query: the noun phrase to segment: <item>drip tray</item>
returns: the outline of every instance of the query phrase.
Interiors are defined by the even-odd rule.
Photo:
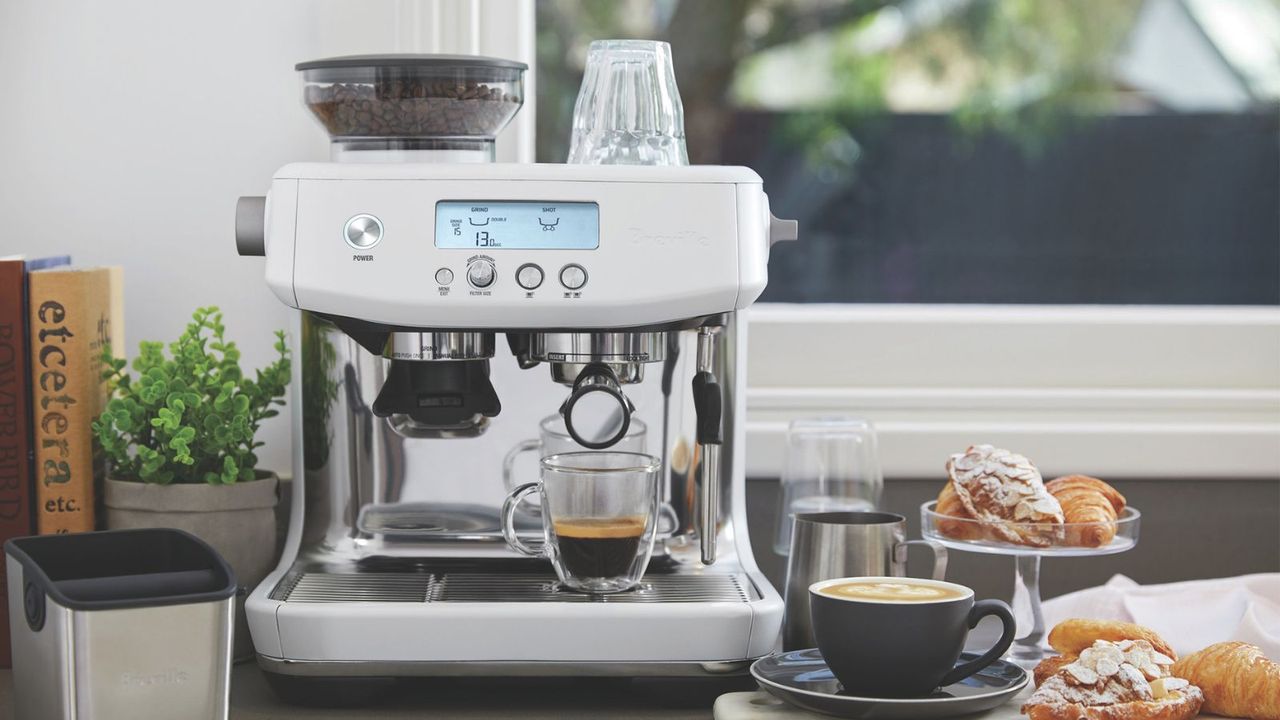
[[[286,576],[271,593],[271,599],[279,601],[318,603],[359,602],[400,602],[431,603],[464,602],[561,602],[654,603],[713,602],[749,602],[758,598],[746,576],[722,574],[648,574],[639,588],[628,592],[606,595],[592,595],[559,589],[555,575],[548,573],[432,572],[381,573],[363,572],[353,573],[293,572]]]

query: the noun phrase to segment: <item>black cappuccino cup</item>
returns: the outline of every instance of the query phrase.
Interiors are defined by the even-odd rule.
[[[864,697],[922,697],[974,674],[1001,657],[1015,639],[1016,625],[1010,606],[1000,600],[975,601],[972,589],[949,582],[898,577],[852,577],[821,581],[809,586],[810,604],[814,633],[822,656],[847,694]],[[969,631],[986,615],[997,615],[1004,625],[1001,639],[979,658],[956,666]]]

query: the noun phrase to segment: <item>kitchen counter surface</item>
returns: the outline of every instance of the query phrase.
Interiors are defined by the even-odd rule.
[[[665,720],[712,720],[716,698],[725,693],[758,690],[750,676],[719,679],[666,680],[593,678],[438,678],[400,681],[381,702],[356,708],[304,707],[287,704],[278,699],[254,661],[233,665],[230,720],[391,720],[410,719],[505,720],[646,720],[653,717]],[[969,649],[989,647],[998,632],[995,622],[986,619],[968,636]],[[12,719],[12,678],[10,670],[0,670],[0,720]],[[982,720],[1017,720],[1020,697],[1013,702],[976,718]]]
[[[287,704],[278,699],[255,662],[244,662],[233,665],[230,720],[370,720],[431,719],[483,720],[646,720],[653,717],[665,720],[712,720],[716,698],[725,693],[758,690],[750,676],[716,679],[663,680],[600,678],[437,678],[400,681],[381,702],[356,708],[308,707]],[[970,633],[967,646],[971,651],[991,646],[998,634],[998,622],[987,617]],[[0,670],[0,720],[12,719],[12,678],[10,670]],[[976,720],[1019,720],[1020,696],[999,709],[972,717]]]
[[[509,679],[451,678],[403,682],[382,703],[355,709],[300,707],[287,705],[278,700],[254,663],[240,663],[232,669],[231,720],[336,720],[403,719],[428,720],[435,718],[500,720],[507,717],[523,720],[646,720],[653,717],[668,720],[710,720],[715,697],[724,692],[755,689],[748,677],[725,682],[637,681],[606,679]],[[12,707],[12,676],[10,670],[0,670],[0,719],[28,720],[14,718]]]
[[[434,718],[502,720],[508,718],[523,720],[645,720],[656,717],[665,720],[712,720],[715,700],[722,692],[755,691],[755,684],[748,679],[723,683],[564,679],[497,680],[472,678],[433,679],[406,683],[382,703],[353,709],[290,706],[279,701],[254,663],[241,663],[233,668],[231,720],[393,720],[402,719],[429,720]],[[1032,690],[1028,687],[1006,704],[989,712],[968,716],[972,720],[1025,720],[1018,710]],[[12,707],[12,676],[10,670],[0,670],[0,719],[27,720],[14,718]],[[793,710],[768,712],[740,716],[740,720],[815,720],[823,716]],[[773,703],[764,693],[757,695],[765,703]]]

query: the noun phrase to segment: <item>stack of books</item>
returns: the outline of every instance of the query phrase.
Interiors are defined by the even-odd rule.
[[[0,258],[0,543],[14,536],[95,531],[103,469],[101,453],[96,451],[91,424],[108,399],[101,358],[105,347],[118,356],[124,353],[122,271],[119,267],[75,269],[67,256],[38,259]],[[0,591],[0,667],[11,667],[7,604],[8,591]],[[0,563],[0,588],[7,588],[4,565]]]

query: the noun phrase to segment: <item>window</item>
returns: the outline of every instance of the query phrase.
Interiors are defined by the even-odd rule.
[[[693,161],[748,165],[763,176],[777,215],[800,219],[804,243],[776,248],[766,302],[1066,303],[1280,305],[1280,5],[1272,0],[1082,0],[1066,3],[1013,0],[659,0],[601,3],[582,0],[538,2],[538,158],[563,162],[586,45],[594,37],[637,36],[670,40],[685,106],[689,152]]]
[[[1035,457],[1048,472],[1084,467],[1115,477],[1280,477],[1280,181],[1280,2],[1273,0],[627,0],[539,0],[536,11],[537,158],[563,162],[587,45],[593,38],[658,38],[672,43],[691,161],[749,165],[762,175],[776,215],[800,219],[801,242],[775,247],[764,302],[751,312],[748,472],[764,478],[776,472],[781,433],[793,417],[830,413],[867,415],[879,424],[886,475],[935,476],[938,459],[972,441],[1001,442]]]

